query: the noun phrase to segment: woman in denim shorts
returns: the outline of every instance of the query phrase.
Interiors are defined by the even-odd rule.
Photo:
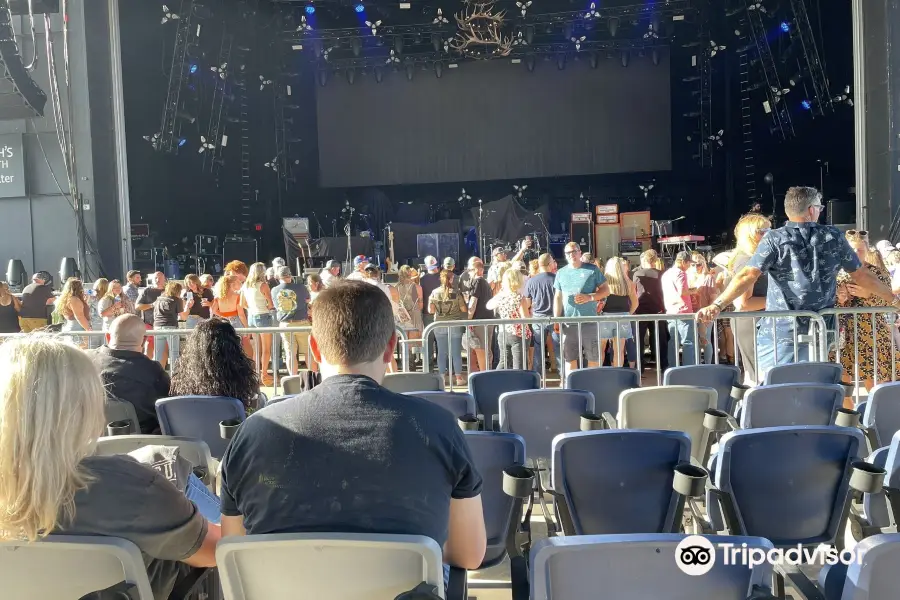
[[[266,281],[266,268],[264,263],[257,262],[250,267],[248,276],[243,287],[241,305],[246,309],[249,328],[263,328],[275,326],[273,314],[274,305],[271,295],[271,291]],[[272,385],[274,379],[268,375],[268,369],[271,358],[272,340],[272,333],[263,333],[256,337],[261,356],[260,371],[260,379],[263,385]]]

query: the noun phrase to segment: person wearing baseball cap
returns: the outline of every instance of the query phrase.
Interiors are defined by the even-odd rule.
[[[432,292],[440,286],[440,270],[438,260],[433,256],[429,255],[424,258],[424,264],[427,272],[420,277],[420,284],[422,291],[422,297],[426,299],[430,298]],[[423,321],[425,326],[429,325],[434,320],[434,316],[426,310],[423,313]]]
[[[327,262],[320,273],[320,277],[323,287],[328,288],[340,278],[341,262],[333,259]]]
[[[455,260],[451,257],[446,257],[443,262],[443,268],[446,270],[453,271],[455,268]]]
[[[370,263],[369,259],[363,255],[357,255],[353,260],[354,272],[347,276],[346,280],[364,281],[366,278],[364,271],[366,266]]]
[[[433,256],[430,255],[425,257],[424,264],[428,273],[438,272],[439,268],[437,259]]]

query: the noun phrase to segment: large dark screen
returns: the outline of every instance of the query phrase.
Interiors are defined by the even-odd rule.
[[[659,66],[648,58],[634,58],[626,69],[618,59],[601,59],[597,69],[591,69],[586,58],[559,70],[555,62],[539,61],[534,72],[505,60],[462,63],[458,69],[445,69],[439,80],[432,71],[416,71],[413,81],[407,81],[404,71],[387,73],[380,85],[372,76],[358,77],[352,86],[341,76],[333,77],[325,87],[317,86],[317,104],[321,186],[330,187],[432,183],[667,170],[671,169],[670,90],[668,54],[662,51]]]

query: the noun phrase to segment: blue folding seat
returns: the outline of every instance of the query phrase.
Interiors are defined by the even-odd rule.
[[[889,445],[895,433],[900,430],[900,382],[877,384],[869,394],[863,410],[860,410],[863,425],[867,431],[875,449]]]
[[[591,367],[569,371],[565,380],[565,389],[584,390],[592,393],[594,397],[594,413],[614,422],[618,409],[619,397],[622,391],[641,387],[640,377],[636,369],[612,367]]]
[[[733,397],[735,388],[740,388],[740,370],[737,366],[716,364],[702,364],[674,367],[667,369],[664,374],[663,385],[687,385],[713,388],[717,393],[717,400],[716,409],[732,414],[735,401]]]
[[[444,384],[442,376],[436,373],[399,372],[386,374],[381,385],[391,391],[396,393],[400,393],[424,391],[440,391],[444,390]]]
[[[450,412],[458,419],[464,416],[475,416],[477,412],[476,404],[473,397],[467,393],[462,393],[439,391],[420,391],[418,392],[407,392],[406,395],[419,397],[441,406]]]
[[[839,364],[828,362],[800,362],[777,366],[768,371],[765,377],[765,385],[769,385],[789,383],[808,383],[841,384],[842,368]]]
[[[900,533],[874,535],[860,542],[855,548],[857,560],[849,566],[837,565],[827,567],[820,573],[819,583],[824,592],[825,600],[886,600],[897,598],[900,587]]]
[[[505,392],[541,389],[540,374],[530,370],[521,370],[503,369],[505,370],[486,371],[471,373],[468,379],[468,390],[475,400],[479,413],[484,416],[484,430],[499,430],[499,398]]]
[[[757,537],[708,536],[703,538],[713,546],[715,561],[703,576],[693,576],[683,572],[675,558],[683,549],[678,544],[687,537],[679,534],[624,534],[620,535],[593,535],[544,539],[532,548],[530,563],[532,600],[584,600],[594,598],[606,598],[618,600],[646,600],[651,599],[682,600],[746,600],[750,598],[771,598],[767,590],[773,568],[765,562],[752,568],[726,560],[727,545],[768,552],[773,546],[767,540]]]
[[[222,438],[219,424],[223,421],[234,420],[242,422],[246,417],[244,405],[240,400],[234,398],[211,396],[180,396],[160,399],[155,402],[156,410],[162,433],[168,435],[186,437],[202,440],[207,444],[213,457],[221,459],[229,441]]]
[[[844,386],[828,384],[776,384],[757,387],[750,390],[745,395],[740,416],[740,425],[742,429],[800,425],[813,425],[826,426],[834,424],[836,412],[842,407],[844,396]]]

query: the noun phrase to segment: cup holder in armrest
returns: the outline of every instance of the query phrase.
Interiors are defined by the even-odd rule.
[[[850,464],[852,470],[849,484],[852,489],[863,493],[870,494],[881,492],[886,474],[886,470],[864,461],[855,461]]]
[[[747,391],[751,388],[745,385],[740,384],[732,385],[730,397],[736,401],[742,400]]]
[[[708,478],[708,472],[704,468],[688,463],[677,464],[674,470],[673,489],[679,494],[691,498],[703,496],[705,493],[706,485]]]
[[[605,428],[604,420],[598,415],[591,413],[583,413],[580,418],[580,431],[588,431],[601,430]]]
[[[715,409],[707,409],[705,412],[703,422],[703,427],[709,431],[719,433],[727,432],[731,430],[729,423],[729,414],[723,411]]]
[[[860,423],[860,416],[858,412],[851,409],[839,408],[836,410],[834,424],[839,427],[858,428]]]
[[[503,490],[506,495],[515,498],[529,498],[533,494],[535,473],[531,469],[521,466],[512,466],[505,469],[503,473]]]
[[[220,421],[219,425],[220,431],[220,436],[222,439],[229,440],[234,436],[238,428],[243,422],[239,419],[227,419],[229,420]]]
[[[459,427],[464,431],[478,431],[480,427],[481,423],[477,417],[471,414],[467,414],[462,416],[457,419]]]
[[[107,424],[107,435],[111,436],[128,435],[132,433],[132,425],[131,421],[125,420],[114,421]]]

